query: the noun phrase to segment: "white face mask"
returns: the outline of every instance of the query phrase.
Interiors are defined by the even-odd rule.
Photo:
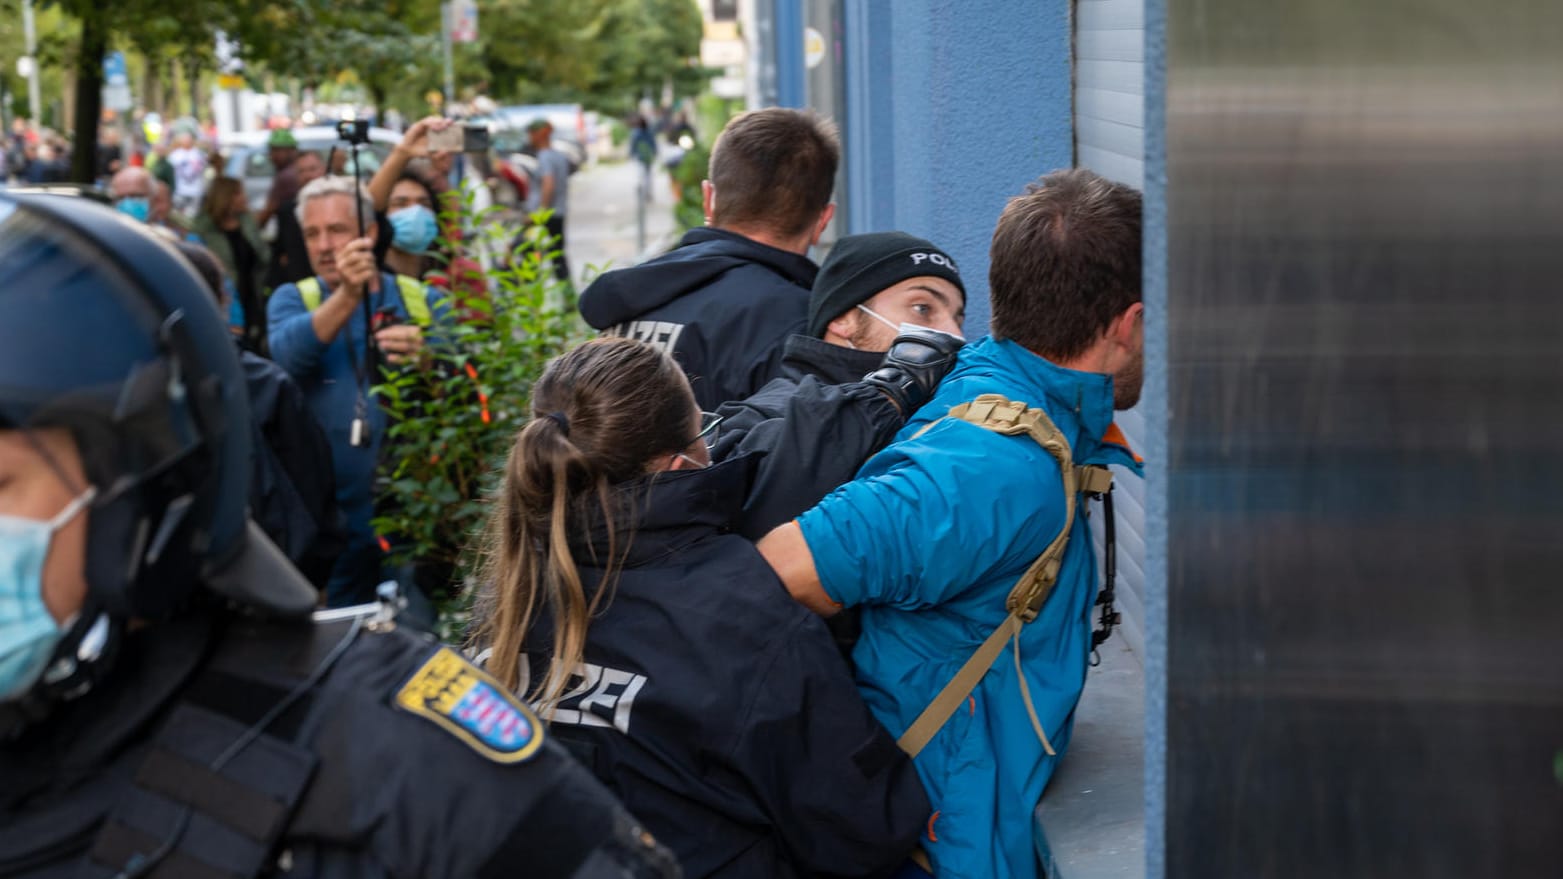
[[[95,489],[90,487],[49,521],[0,514],[0,702],[25,694],[42,674],[63,633],[46,606],[42,593],[42,577],[52,537],[75,517],[95,496]]]
[[[898,336],[907,333],[909,329],[918,332],[933,332],[942,334],[964,342],[964,336],[922,325],[904,322],[898,325],[894,324],[889,319],[859,303],[856,307],[896,332]]]

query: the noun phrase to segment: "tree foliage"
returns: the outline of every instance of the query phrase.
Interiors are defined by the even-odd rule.
[[[696,93],[706,78],[695,64],[703,28],[700,12],[693,0],[487,0],[480,7],[482,59],[491,76],[492,94],[498,99],[524,101],[577,100],[608,111],[628,110],[639,97],[658,95],[669,84],[679,96]]]
[[[271,72],[317,86],[350,71],[366,85],[375,104],[384,104],[389,94],[433,87],[442,79],[439,0],[174,0],[39,0],[42,6],[59,8],[80,28],[70,66],[75,69],[79,177],[90,167],[87,154],[95,141],[103,51],[117,47],[136,50],[156,66],[176,62],[190,74],[216,69],[215,47],[220,33],[236,44],[248,73]],[[469,90],[503,101],[574,100],[614,113],[629,109],[641,97],[658,98],[670,87],[675,97],[696,94],[707,76],[696,64],[703,25],[695,0],[479,0],[479,45],[457,47],[457,68]],[[0,0],[0,8],[15,6],[16,0]]]

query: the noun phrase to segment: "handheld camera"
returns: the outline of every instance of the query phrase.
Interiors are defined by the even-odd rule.
[[[442,130],[428,132],[428,145],[431,150],[451,152],[476,153],[488,152],[491,142],[489,129],[483,125],[452,125]]]
[[[353,146],[364,145],[369,143],[368,131],[369,119],[345,119],[339,121],[336,126],[338,138]]]

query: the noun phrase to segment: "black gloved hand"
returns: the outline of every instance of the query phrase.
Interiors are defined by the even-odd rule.
[[[908,417],[932,397],[940,382],[954,366],[958,352],[965,342],[956,336],[941,331],[919,327],[903,326],[884,358],[882,365],[863,379],[865,383],[876,387],[888,396],[904,417]]]

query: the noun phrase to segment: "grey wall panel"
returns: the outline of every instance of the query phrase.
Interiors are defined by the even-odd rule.
[[[1563,538],[1563,84],[1563,5],[1554,1],[1255,4],[1232,0],[1169,0],[1166,111],[1169,409],[1166,874],[1171,877],[1563,877]]]
[[[1078,0],[1074,7],[1074,123],[1076,164],[1138,188],[1144,184],[1144,6],[1142,0]],[[1141,479],[1124,471],[1115,474],[1119,603],[1124,622],[1120,633],[1138,658],[1144,655],[1144,485]],[[1137,412],[1120,413],[1118,424],[1136,447],[1143,437],[1143,422]],[[1098,556],[1103,552],[1100,517],[1092,524]]]
[[[1083,23],[1086,30],[1143,30],[1145,23],[1145,4],[1131,0],[1079,0],[1075,5],[1075,16],[1078,21]]]

